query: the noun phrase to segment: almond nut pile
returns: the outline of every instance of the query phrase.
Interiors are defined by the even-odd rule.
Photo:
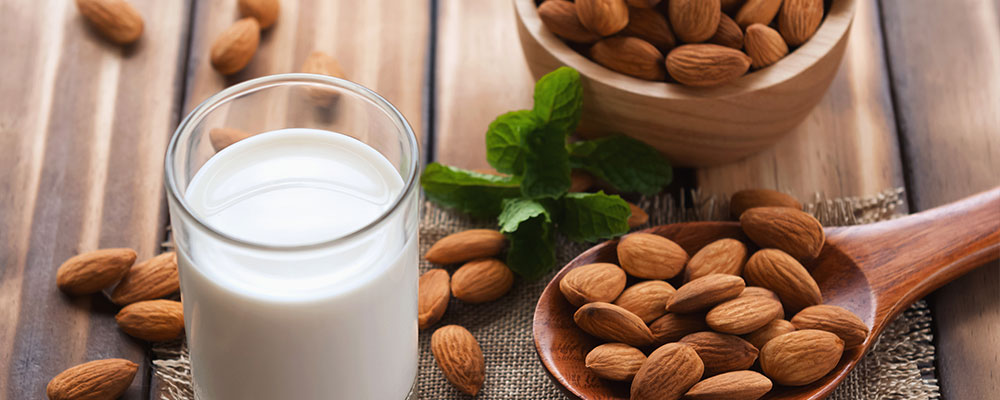
[[[667,80],[698,87],[723,85],[745,74],[751,69],[757,70],[771,65],[808,40],[817,30],[824,17],[824,0],[663,0],[545,0],[538,7],[539,17],[550,31],[599,64],[612,70],[641,79],[656,81]]]
[[[638,232],[623,237],[616,248],[620,266],[606,262],[584,265],[567,272],[558,285],[567,301],[578,307],[573,316],[578,328],[606,342],[592,349],[585,358],[586,367],[603,379],[631,382],[631,399],[757,399],[768,393],[774,384],[797,387],[814,383],[834,369],[845,350],[862,344],[868,336],[868,327],[852,312],[834,305],[824,305],[818,285],[805,266],[818,256],[826,239],[822,225],[789,196],[769,190],[750,190],[735,194],[730,205],[750,243],[724,237],[705,246],[691,256],[680,246],[660,235]],[[675,278],[683,284],[676,288],[666,281]],[[629,277],[637,282],[628,287]]]

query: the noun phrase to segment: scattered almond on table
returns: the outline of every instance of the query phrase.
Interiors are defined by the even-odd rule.
[[[106,359],[92,361],[72,367],[55,376],[48,384],[46,388],[46,394],[50,400],[111,399],[117,399],[125,392],[133,380],[138,368],[136,363],[123,359]]]
[[[76,0],[76,4],[79,11],[90,23],[99,32],[107,39],[117,44],[126,45],[137,41],[143,33],[144,23],[141,15],[127,0]]]

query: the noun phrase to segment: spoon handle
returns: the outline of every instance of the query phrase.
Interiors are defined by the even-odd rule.
[[[1000,258],[1000,186],[962,200],[898,219],[865,226],[834,228],[828,232],[828,239],[854,260],[866,276],[877,300],[879,317],[891,318],[918,299],[988,261]]]

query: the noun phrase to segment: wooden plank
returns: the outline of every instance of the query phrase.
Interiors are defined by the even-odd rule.
[[[966,0],[943,2],[928,0],[882,0],[883,22],[900,127],[903,156],[908,177],[911,205],[915,210],[923,210],[1000,185],[1000,75],[1000,8],[995,1]],[[938,372],[944,397],[948,399],[978,399],[995,398],[1000,391],[1000,375],[996,372],[1000,361],[1000,263],[992,263],[939,290],[932,299],[936,328]]]
[[[58,0],[39,2],[0,0],[0,13],[8,21],[0,26],[0,47],[7,51],[0,65],[0,98],[7,99],[0,111],[0,147],[6,151],[0,162],[0,276],[0,398],[42,398],[48,380],[64,369],[86,361],[103,358],[126,358],[140,364],[140,370],[124,399],[147,398],[148,368],[144,345],[119,332],[113,317],[118,310],[102,295],[73,298],[61,294],[55,287],[55,272],[60,263],[76,253],[102,247],[133,247],[143,259],[158,253],[165,217],[161,176],[166,141],[176,124],[182,79],[180,70],[190,2],[132,2],[145,17],[145,33],[137,44],[124,48],[106,43],[79,15],[73,2]]]

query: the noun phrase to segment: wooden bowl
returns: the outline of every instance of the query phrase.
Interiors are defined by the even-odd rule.
[[[571,48],[547,29],[541,22],[535,0],[513,0],[517,17],[519,34],[524,54],[533,75],[537,78],[563,65],[575,68],[581,73],[585,94],[583,119],[578,133],[586,137],[615,133],[622,133],[646,142],[660,150],[677,166],[709,166],[732,162],[768,147],[805,119],[827,90],[841,63],[855,12],[856,0],[831,0],[824,21],[810,40],[773,65],[746,75],[726,85],[709,88],[694,88],[672,83],[646,81],[621,74],[593,62]]]

